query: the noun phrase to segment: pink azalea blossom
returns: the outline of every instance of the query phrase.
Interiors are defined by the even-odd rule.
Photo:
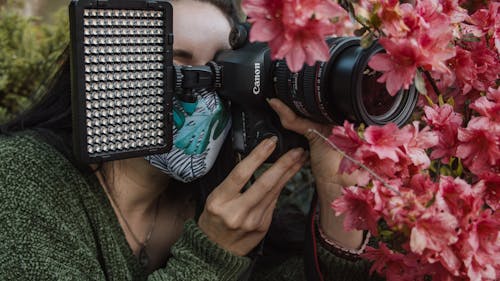
[[[402,152],[398,153],[398,162],[395,161],[389,158],[384,158],[382,159],[378,153],[374,152],[374,148],[368,145],[364,145],[359,149],[355,155],[355,158],[369,168],[375,173],[384,178],[388,179],[392,179],[409,175],[408,166],[411,162]],[[368,172],[364,170],[360,171],[361,176],[368,176]]]
[[[441,176],[439,182],[439,189],[435,197],[436,202],[436,206],[440,209],[450,213],[460,220],[465,217],[468,213],[475,209],[474,206],[477,206],[476,199],[473,193],[471,185],[460,178],[454,178],[446,176]]]
[[[461,245],[461,253],[467,272],[468,277],[472,280],[483,278],[486,280],[494,280],[495,276],[495,269],[500,270],[500,257],[498,254],[500,251],[500,220],[494,217],[490,210],[485,210],[478,216],[472,220],[467,232],[464,232],[462,236],[463,245]]]
[[[456,55],[454,59],[450,63],[452,64],[455,71],[456,78],[461,88],[463,93],[466,94],[472,89],[472,85],[477,78],[478,73],[477,72],[475,62],[474,62],[470,51],[466,50],[459,46],[456,46]]]
[[[469,107],[473,109],[479,113],[483,116],[488,117],[492,121],[500,122],[500,88],[496,89],[492,88],[489,88],[486,96],[483,96],[475,100]]]
[[[423,130],[419,131],[419,122],[416,121],[411,125],[406,126],[412,135],[412,139],[408,143],[404,145],[406,153],[409,157],[415,166],[417,166],[423,169],[428,168],[430,164],[430,160],[425,150],[434,146],[438,144],[439,139],[437,134],[433,131],[430,130],[430,127],[425,127]]]
[[[409,40],[403,39],[390,40],[386,38],[382,38],[378,41],[385,49],[388,53],[380,53],[373,56],[369,62],[369,66],[376,71],[384,72],[377,81],[381,83],[385,82],[388,91],[393,97],[401,88],[408,89],[412,83],[418,66],[424,59],[421,51],[416,40],[412,39]]]
[[[492,169],[500,163],[500,126],[497,124],[493,124],[487,117],[474,117],[469,122],[466,128],[459,128],[457,137],[460,143],[457,148],[456,155],[463,159],[463,163],[474,173],[479,174]]]
[[[354,124],[344,121],[343,127],[339,126],[335,126],[332,128],[332,132],[329,138],[330,142],[331,141],[343,151],[352,156],[356,151],[363,143],[363,142],[354,128]]]
[[[443,251],[450,245],[454,243],[458,240],[457,233],[455,233],[455,229],[458,225],[457,219],[449,213],[444,211],[439,211],[434,208],[431,208],[416,220],[415,226],[411,229],[410,244],[411,250],[417,254],[421,254],[427,249],[438,252]]]
[[[478,193],[477,197],[484,198],[486,203],[492,210],[496,211],[500,209],[500,170],[495,172],[486,172],[481,174],[480,177],[481,180],[474,185],[474,190]]]
[[[428,106],[424,107],[425,116],[423,118],[432,129],[436,132],[439,139],[438,144],[433,149],[431,155],[431,159],[437,159],[442,158],[443,163],[448,163],[450,157],[455,156],[458,141],[457,137],[458,129],[462,122],[462,116],[454,111],[452,106],[446,104],[440,107],[438,106],[430,107]]]
[[[385,0],[383,1],[379,1],[380,6],[377,12],[377,14],[382,23],[383,31],[388,35],[396,36],[400,36],[406,34],[410,29],[405,24],[403,18],[403,12],[400,8],[399,0]]]
[[[412,136],[410,132],[406,130],[399,130],[396,124],[392,123],[389,123],[383,126],[370,126],[365,130],[364,135],[366,141],[368,145],[364,150],[366,151],[370,151],[378,155],[380,159],[384,159],[388,158],[395,162],[399,161],[399,155],[403,154],[400,147],[405,144],[409,142]]]
[[[442,12],[450,17],[451,23],[456,24],[464,21],[469,19],[469,17],[467,13],[467,10],[459,6],[459,1],[457,0],[442,0],[440,2],[442,6]]]
[[[422,1],[418,1],[416,7],[418,15],[423,19],[420,21],[425,23],[420,25],[420,29],[415,30],[414,36],[417,40],[422,52],[423,60],[420,64],[424,69],[446,73],[451,73],[445,62],[455,55],[455,49],[450,47],[450,43],[453,38],[452,28],[450,28],[450,17],[440,11],[442,8],[437,1],[424,0]]]
[[[369,246],[366,247],[366,252],[361,255],[366,258],[374,262],[370,270],[370,273],[376,272],[381,274],[387,269],[394,268],[401,268],[403,261],[404,256],[400,253],[395,252],[391,250],[387,247],[385,243],[379,242],[378,248],[374,248]]]
[[[332,203],[332,207],[335,211],[337,216],[341,214],[345,214],[344,223],[344,228],[347,230],[361,229],[368,230],[376,235],[378,233],[377,228],[377,221],[379,217],[377,213],[373,209],[373,195],[368,191],[364,189],[356,187],[343,188],[343,196],[337,199]]]
[[[274,59],[286,59],[288,67],[294,72],[300,70],[305,62],[311,66],[317,61],[326,61],[329,57],[329,49],[324,39],[326,35],[331,35],[342,30],[342,23],[348,18],[347,14],[336,2],[328,0],[293,1],[277,0],[268,1],[260,0],[243,0],[242,6],[253,26],[250,31],[250,41],[259,41],[268,42],[271,49],[271,57]],[[334,24],[331,19],[341,20],[338,24]]]
[[[418,261],[418,257],[410,253],[405,255],[402,254],[389,249],[385,243],[379,242],[378,248],[375,248],[368,246],[366,250],[362,255],[365,258],[373,262],[372,266],[370,269],[370,273],[376,272],[386,277],[387,281],[407,281],[420,280],[427,272],[426,267],[423,267]]]
[[[480,91],[486,91],[490,87],[494,87],[498,78],[499,80],[500,66],[500,62],[498,59],[498,53],[492,49],[488,48],[488,44],[482,37],[480,42],[470,42],[469,47],[471,51],[472,59],[474,62],[477,73],[477,79],[473,82],[472,86],[476,89]]]
[[[496,1],[491,1],[489,4],[488,9],[480,9],[475,12],[470,18],[470,22],[476,26],[485,34],[492,34],[493,36],[492,38],[498,53],[500,53],[500,3]]]

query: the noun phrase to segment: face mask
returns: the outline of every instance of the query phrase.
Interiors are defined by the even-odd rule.
[[[205,175],[212,167],[214,163],[231,126],[231,121],[229,113],[215,91],[208,91],[204,89],[192,91],[197,100],[193,102],[184,102],[174,97],[173,104],[173,117],[174,121],[173,130],[173,145],[171,150],[164,154],[153,155],[145,157],[151,164],[176,179],[183,182],[189,182],[197,179]]]

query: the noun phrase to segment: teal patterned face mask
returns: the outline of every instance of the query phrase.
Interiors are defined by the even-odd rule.
[[[196,102],[184,102],[175,98],[173,103],[174,107],[173,114],[174,123],[173,130],[173,147],[168,153],[148,156],[145,158],[154,166],[158,168],[174,178],[183,182],[189,182],[197,179],[203,176],[210,170],[214,163],[231,126],[231,121],[229,113],[226,109],[215,91],[208,91],[204,89],[192,92],[196,97]]]

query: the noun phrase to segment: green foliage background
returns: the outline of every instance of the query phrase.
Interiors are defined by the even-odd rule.
[[[6,8],[10,5],[0,6],[0,123],[5,122],[17,113],[28,107],[38,96],[40,85],[48,79],[54,71],[55,62],[69,42],[69,28],[67,9],[63,8],[55,12],[49,22],[43,22],[38,18],[22,16],[19,9]],[[15,3],[9,2],[11,7]]]

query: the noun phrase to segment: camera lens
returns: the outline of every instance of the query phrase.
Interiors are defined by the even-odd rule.
[[[344,120],[369,125],[377,124],[382,125],[393,122],[400,126],[404,124],[410,117],[416,104],[418,95],[413,85],[407,90],[402,90],[392,97],[385,89],[386,85],[376,81],[382,74],[371,69],[368,65],[369,59],[374,55],[384,51],[382,47],[376,43],[365,49],[360,46],[359,37],[339,37],[337,38],[330,38],[327,42],[330,48],[330,59],[326,62],[318,62],[312,66],[305,65],[301,71],[293,73],[287,69],[285,61],[276,61],[274,67],[275,94],[297,113],[301,115],[321,123],[334,124],[342,124]]]
[[[363,104],[367,111],[369,115],[374,116],[382,116],[386,114],[391,112],[397,100],[397,96],[391,96],[386,89],[385,84],[377,82],[377,79],[383,74],[374,70],[369,67],[367,67],[363,73],[362,84],[362,98]]]

